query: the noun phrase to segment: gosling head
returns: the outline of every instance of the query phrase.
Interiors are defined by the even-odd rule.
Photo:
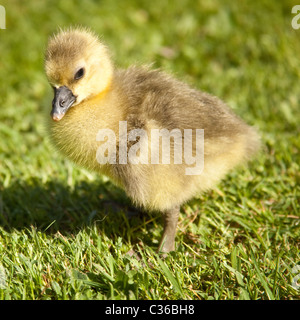
[[[62,31],[50,38],[45,55],[45,69],[47,77],[54,90],[54,98],[52,104],[51,116],[54,121],[60,121],[71,107],[78,105],[82,102],[91,98],[105,91],[108,87],[111,81],[113,72],[113,67],[107,49],[92,32],[83,29],[71,29]]]

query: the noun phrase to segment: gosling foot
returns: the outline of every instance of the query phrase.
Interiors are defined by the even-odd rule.
[[[167,253],[175,250],[175,241],[176,229],[179,215],[180,211],[180,206],[178,205],[171,209],[166,211],[163,213],[164,221],[164,229],[162,237],[158,248],[158,252]]]

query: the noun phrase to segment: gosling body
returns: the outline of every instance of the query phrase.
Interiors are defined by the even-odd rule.
[[[49,125],[50,135],[54,143],[60,151],[77,164],[110,177],[113,182],[123,189],[136,205],[151,210],[159,211],[163,214],[165,222],[163,235],[159,247],[159,251],[168,252],[175,249],[175,235],[180,205],[203,192],[212,188],[235,166],[250,159],[259,148],[259,138],[255,130],[246,124],[229,109],[226,104],[216,97],[189,87],[189,86],[158,70],[151,70],[146,67],[131,67],[126,70],[117,69],[113,67],[106,47],[98,40],[96,36],[85,30],[73,29],[61,32],[49,41],[46,57],[46,74],[56,93],[62,86],[69,90],[69,100],[72,105],[66,109],[64,100],[56,94],[53,104],[52,117],[55,121],[51,121]],[[119,163],[118,158],[115,163],[100,164],[96,156],[100,143],[96,138],[100,129],[109,129],[116,133],[116,154],[120,152],[119,121],[126,121],[128,132],[135,129],[141,129],[147,133],[149,149],[151,145],[150,137],[153,129],[166,129],[170,132],[175,129],[180,133],[187,129],[204,129],[204,167],[200,175],[186,175],[187,165],[183,156],[181,164],[174,164],[175,138],[170,140],[170,150],[171,160],[169,164],[152,164],[149,151],[147,164]],[[198,151],[194,134],[191,139],[193,152]],[[129,142],[127,148],[131,147]]]

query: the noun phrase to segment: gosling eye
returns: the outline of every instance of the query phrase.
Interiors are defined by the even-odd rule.
[[[85,73],[85,69],[84,68],[80,68],[75,74],[74,79],[77,80],[81,79],[83,77]]]

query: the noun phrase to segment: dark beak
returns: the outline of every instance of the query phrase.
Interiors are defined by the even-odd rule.
[[[57,89],[56,87],[54,90],[55,96],[52,103],[52,108],[51,115],[53,120],[56,121],[60,121],[66,113],[76,100],[76,98],[68,87],[64,86],[62,86]]]

